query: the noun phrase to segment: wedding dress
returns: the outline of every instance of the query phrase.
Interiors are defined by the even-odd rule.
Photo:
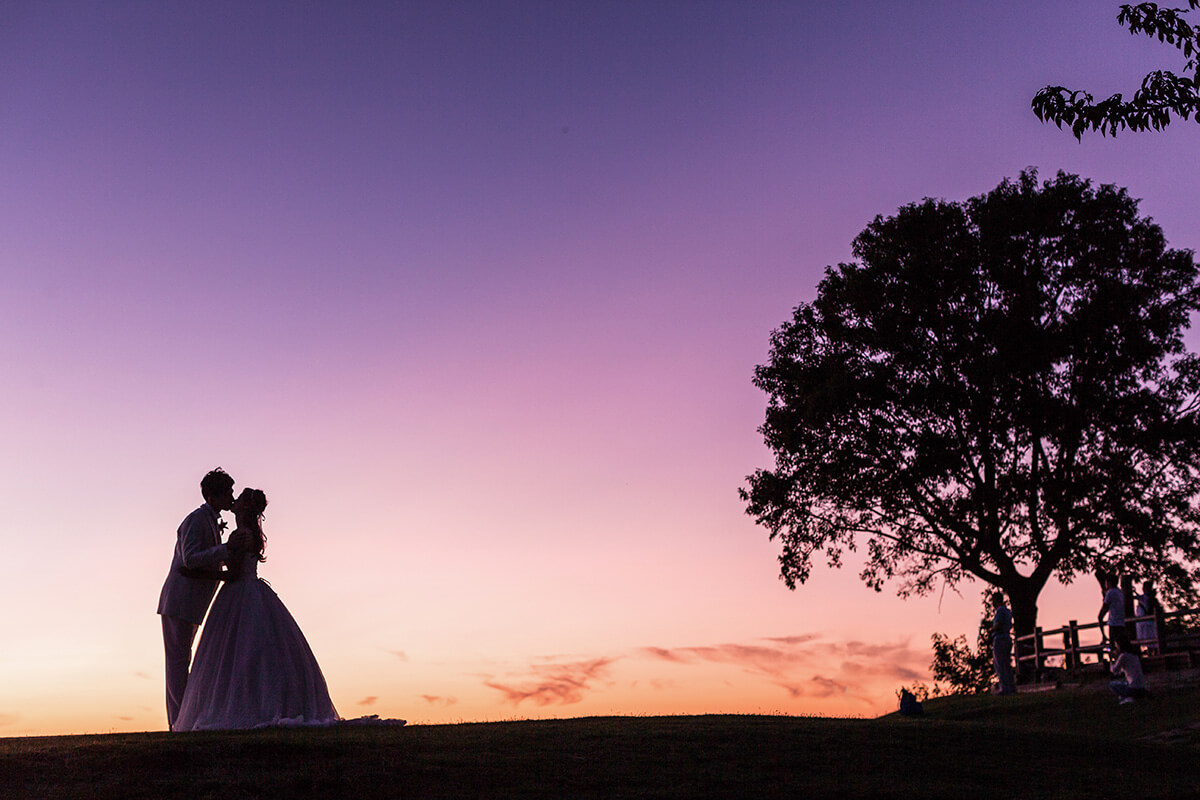
[[[195,654],[180,710],[173,731],[250,728],[295,725],[328,725],[341,721],[329,696],[327,685],[311,649],[291,614],[268,584],[257,577],[257,554],[245,553],[239,578],[225,582],[214,600]]]

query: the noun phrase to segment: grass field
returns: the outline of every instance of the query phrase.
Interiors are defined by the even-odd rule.
[[[927,702],[925,717],[863,720],[765,716],[626,717],[425,726],[177,734],[155,733],[0,739],[0,798],[222,798],[630,798],[971,798],[1200,798],[1200,687],[1164,691],[1141,703],[1122,706],[1101,690],[1085,689],[1006,697],[950,698]]]

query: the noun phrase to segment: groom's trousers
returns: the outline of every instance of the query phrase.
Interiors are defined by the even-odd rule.
[[[166,693],[167,714],[169,729],[173,729],[181,705],[187,682],[192,652],[192,645],[199,626],[184,620],[166,615],[161,615],[165,653]]]

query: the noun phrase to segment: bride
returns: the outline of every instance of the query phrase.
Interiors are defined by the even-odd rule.
[[[228,575],[210,611],[196,652],[174,731],[251,728],[278,725],[325,725],[340,721],[318,664],[296,622],[273,590],[256,576],[258,563],[264,560],[265,537],[260,524],[268,501],[262,490],[245,488],[233,505],[238,531],[249,531],[252,547],[231,554]]]

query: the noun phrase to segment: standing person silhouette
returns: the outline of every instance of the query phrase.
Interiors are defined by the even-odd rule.
[[[999,687],[999,695],[1011,695],[1017,693],[1012,663],[1013,642],[1011,637],[1012,614],[1005,602],[1005,597],[1002,591],[996,589],[991,596],[996,609],[991,627],[992,637],[993,664]]]
[[[1111,572],[1105,572],[1102,577],[1102,581],[1105,591],[1103,598],[1103,602],[1098,614],[1098,622],[1104,625],[1107,616],[1108,632],[1108,638],[1112,643],[1120,645],[1123,649],[1127,649],[1130,641],[1126,628],[1124,594],[1118,586],[1117,575]]]
[[[204,504],[188,515],[179,526],[170,570],[161,590],[157,611],[161,618],[165,656],[167,718],[169,727],[173,727],[186,689],[194,639],[199,626],[203,621],[221,578],[220,565],[229,559],[229,547],[221,542],[221,533],[225,526],[218,515],[232,508],[234,479],[218,467],[205,475],[200,484]]]
[[[1159,610],[1159,605],[1152,580],[1147,579],[1143,581],[1141,594],[1136,596],[1136,611],[1138,616],[1154,616]],[[1154,619],[1137,622],[1136,627],[1137,639],[1141,647],[1157,652],[1157,626]]]

